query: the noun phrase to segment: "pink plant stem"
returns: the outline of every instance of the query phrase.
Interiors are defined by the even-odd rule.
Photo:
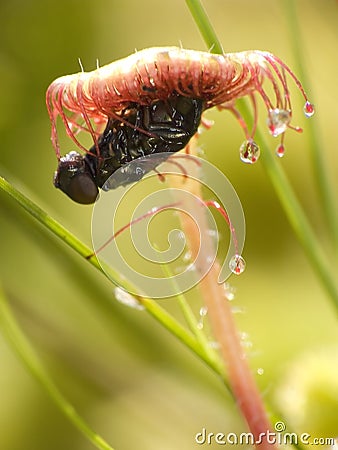
[[[266,441],[266,432],[271,429],[260,394],[256,385],[240,341],[239,334],[237,330],[231,310],[231,306],[224,293],[224,289],[217,283],[217,279],[220,268],[216,262],[210,272],[199,285],[202,292],[208,310],[210,323],[215,337],[220,346],[220,351],[227,368],[230,385],[238,406],[247,422],[248,426],[254,437],[256,442],[260,442],[260,436],[262,436],[262,443],[256,446],[262,449],[270,449],[275,447]]]
[[[210,322],[214,336],[220,346],[220,351],[228,371],[230,385],[238,406],[260,450],[277,448],[266,439],[266,434],[271,428],[262,400],[246,358],[234,320],[229,301],[226,297],[223,285],[218,283],[218,276],[221,268],[216,260],[208,273],[199,284],[208,312]],[[204,240],[205,253],[199,260],[201,265],[195,269],[204,274],[209,260],[208,256],[213,254],[212,250],[214,244],[208,232],[208,227],[203,208],[196,207],[195,211],[198,227],[187,214],[180,214],[181,223],[187,239],[193,259],[200,250],[200,238]],[[173,184],[201,198],[200,184],[189,178],[179,185],[177,179]],[[178,198],[183,210],[191,210],[191,205],[184,208],[184,202],[189,200]]]

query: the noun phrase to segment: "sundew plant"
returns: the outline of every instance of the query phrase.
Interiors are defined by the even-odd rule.
[[[3,86],[0,122],[2,149],[0,156],[1,283],[0,294],[1,364],[0,449],[17,449],[186,449],[232,445],[241,448],[304,448],[315,445],[334,450],[338,437],[338,338],[336,316],[338,305],[338,252],[336,124],[337,4],[333,1],[322,2],[294,0],[253,2],[178,0],[167,2],[145,1],[49,2],[34,0],[27,5],[4,1],[0,6],[2,16],[0,77]],[[82,165],[88,148],[94,162],[103,146],[101,137],[108,117],[112,126],[103,133],[127,136],[128,146],[140,140],[147,145],[158,133],[156,118],[163,119],[163,106],[170,95],[171,117],[182,114],[184,127],[194,134],[202,112],[202,124],[186,149],[173,155],[164,165],[154,164],[149,187],[142,180],[116,200],[121,182],[117,171],[109,180],[111,190],[103,191],[94,206],[77,204],[53,186],[53,174],[65,154],[80,150],[77,159]],[[136,71],[140,89],[123,111],[124,125],[116,125],[115,105],[111,116],[102,106],[108,90],[95,91],[95,113],[83,83],[65,92],[69,77],[50,85],[53,80],[72,73],[89,72],[134,53],[153,47],[177,47],[168,63],[161,62],[167,53],[146,50]],[[156,98],[159,81],[150,72],[154,57],[156,71],[163,79],[167,63],[171,67],[163,86],[175,81],[175,68],[186,64],[188,76]],[[207,83],[220,59],[225,58],[230,82]],[[120,68],[114,82],[115,94],[126,93],[127,72]],[[149,231],[152,253],[142,253],[137,246],[143,249]],[[150,131],[145,138],[138,127],[140,119]],[[179,258],[169,252],[185,242]],[[179,270],[188,270],[188,283],[178,277]],[[146,272],[146,284],[141,284],[138,274]],[[155,97],[146,107],[140,98]],[[166,190],[174,193],[174,199],[165,197]],[[181,95],[195,100],[182,103]],[[105,198],[117,205],[112,211]],[[196,81],[199,72],[206,83]],[[130,257],[135,246],[139,254]],[[152,259],[154,252],[163,259]],[[191,114],[197,115],[191,126]]]

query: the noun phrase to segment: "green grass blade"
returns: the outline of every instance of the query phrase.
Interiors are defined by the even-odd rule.
[[[183,293],[178,293],[175,298],[177,300],[183,315],[187,323],[189,328],[196,338],[201,348],[208,357],[209,361],[213,364],[217,372],[222,375],[223,380],[230,394],[231,393],[226,374],[224,366],[218,353],[210,346],[210,342],[207,337],[204,331],[200,328],[197,320],[187,300],[185,295]],[[179,287],[177,286],[172,273],[170,271],[168,265],[162,265],[163,272],[171,281],[176,288],[175,291],[179,292]]]
[[[108,266],[103,265],[101,266],[92,250],[53,218],[4,179],[0,176],[0,189],[5,193],[11,197],[32,216],[59,238],[68,246],[74,250],[97,269],[110,280],[114,279],[118,285],[128,290],[135,292],[136,288],[128,280],[122,279],[119,273],[115,272]],[[187,347],[191,350],[211,368],[224,379],[224,372],[216,362],[208,355],[195,337],[183,327],[180,323],[155,301],[148,298],[140,297],[136,299],[145,307],[147,312],[166,328],[169,332],[175,336]]]
[[[326,154],[321,147],[322,141],[318,124],[314,121],[310,121],[308,125],[309,146],[311,154],[312,164],[315,179],[328,226],[335,245],[335,249],[338,256],[338,225],[337,204],[332,185],[332,181],[329,176],[328,166],[325,158]],[[293,51],[296,69],[306,91],[311,92],[311,85],[306,68],[306,64],[304,60],[304,56],[301,32],[298,19],[297,6],[295,0],[287,0],[282,3],[289,28],[289,35],[296,38],[291,38],[291,47]],[[316,102],[311,93],[311,98],[314,103]]]
[[[336,309],[338,310],[338,290],[336,278],[323,252],[316,236],[296,196],[294,191],[285,174],[282,168],[274,159],[259,130],[255,134],[262,150],[261,160],[264,168],[275,190],[281,204],[294,231],[298,239],[302,245],[318,277],[322,283],[330,297]],[[186,0],[194,18],[197,17],[196,23],[208,47],[210,47],[210,36],[214,36],[214,31],[200,0],[190,1]],[[239,104],[242,115],[247,119],[249,123],[252,122],[252,115],[245,101],[240,101]],[[223,53],[221,45],[219,44],[211,50],[215,53]],[[218,43],[217,37],[215,38]]]
[[[263,143],[263,151],[261,155],[261,161],[264,168],[268,175],[286,215],[299,241],[302,245],[306,254],[323,286],[330,297],[336,309],[338,310],[338,292],[337,281],[329,261],[329,257],[325,255],[321,246],[299,202],[283,169],[269,149],[267,145]],[[262,143],[262,137],[258,131],[257,140]]]
[[[0,286],[0,324],[5,335],[18,356],[29,371],[59,409],[82,434],[96,447],[100,450],[114,450],[104,439],[94,432],[81,416],[77,412],[75,409],[61,393],[51,379],[24,335],[18,325],[7,303],[4,293]],[[45,447],[48,448],[47,442]]]
[[[202,4],[199,0],[185,0],[188,7],[192,16],[198,27],[209,50],[213,53],[223,53],[223,49],[221,44],[215,32],[204,8]]]

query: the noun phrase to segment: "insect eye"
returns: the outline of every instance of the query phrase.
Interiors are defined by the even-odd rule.
[[[93,180],[88,174],[79,174],[72,177],[67,187],[67,191],[63,190],[71,199],[78,203],[83,204],[89,204],[94,203],[98,194],[98,189]]]
[[[82,155],[75,152],[71,152],[61,159],[54,178],[54,185],[61,190],[74,201],[81,204],[89,204],[94,203],[98,194],[98,189],[96,185],[91,172]]]

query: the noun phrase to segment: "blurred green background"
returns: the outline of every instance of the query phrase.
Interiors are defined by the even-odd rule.
[[[118,450],[191,449],[199,447],[193,437],[204,427],[213,432],[233,432],[245,429],[236,409],[216,376],[145,313],[126,308],[113,300],[113,288],[105,278],[34,223],[1,193],[0,206],[1,278],[17,318],[42,358],[56,383],[92,426]],[[183,0],[160,1],[74,0],[0,0],[0,139],[0,173],[84,241],[90,244],[91,207],[76,205],[52,186],[56,160],[50,141],[50,125],[45,106],[45,91],[51,81],[59,76],[79,71],[78,57],[86,70],[95,69],[97,59],[103,65],[140,49],[153,46],[182,45],[186,48],[207,50]],[[331,385],[337,377],[337,337],[336,314],[293,234],[267,177],[259,163],[250,167],[240,162],[237,149],[243,140],[242,131],[231,115],[209,110],[207,117],[216,121],[214,127],[202,135],[200,142],[206,157],[226,174],[241,199],[247,222],[247,236],[244,254],[248,268],[241,277],[229,280],[237,290],[234,306],[243,312],[236,315],[239,329],[249,336],[246,342],[253,372],[265,370],[257,379],[265,398],[273,403],[280,396],[278,408],[285,406],[291,425],[298,424],[278,387],[290,379],[289,366],[298,362],[307,372],[306,357],[319,363],[315,367],[323,368],[318,384],[327,388],[327,396],[334,399],[331,413],[325,409],[324,395],[314,404],[328,428],[306,429],[309,433],[338,433],[338,424],[331,424],[338,394]],[[283,1],[205,0],[205,6],[226,52],[254,49],[269,50],[295,68],[291,44],[300,38],[311,85],[310,95],[318,110],[313,120],[320,131],[322,148],[338,193],[337,130],[338,116],[337,1],[295,1],[300,22],[301,36],[291,36]],[[64,418],[22,366],[0,334],[0,450],[87,449],[93,448]],[[302,135],[288,131],[286,139],[286,156],[279,162],[285,169],[325,249],[331,249],[309,155],[309,133],[302,113],[303,99],[293,86],[293,123],[305,127]],[[305,386],[299,373],[288,384],[295,383],[294,400],[298,396],[297,386]],[[169,311],[178,314],[175,302],[162,300]],[[61,144],[64,152],[72,149],[71,141],[64,139]],[[273,152],[276,145],[273,138],[267,137]]]

